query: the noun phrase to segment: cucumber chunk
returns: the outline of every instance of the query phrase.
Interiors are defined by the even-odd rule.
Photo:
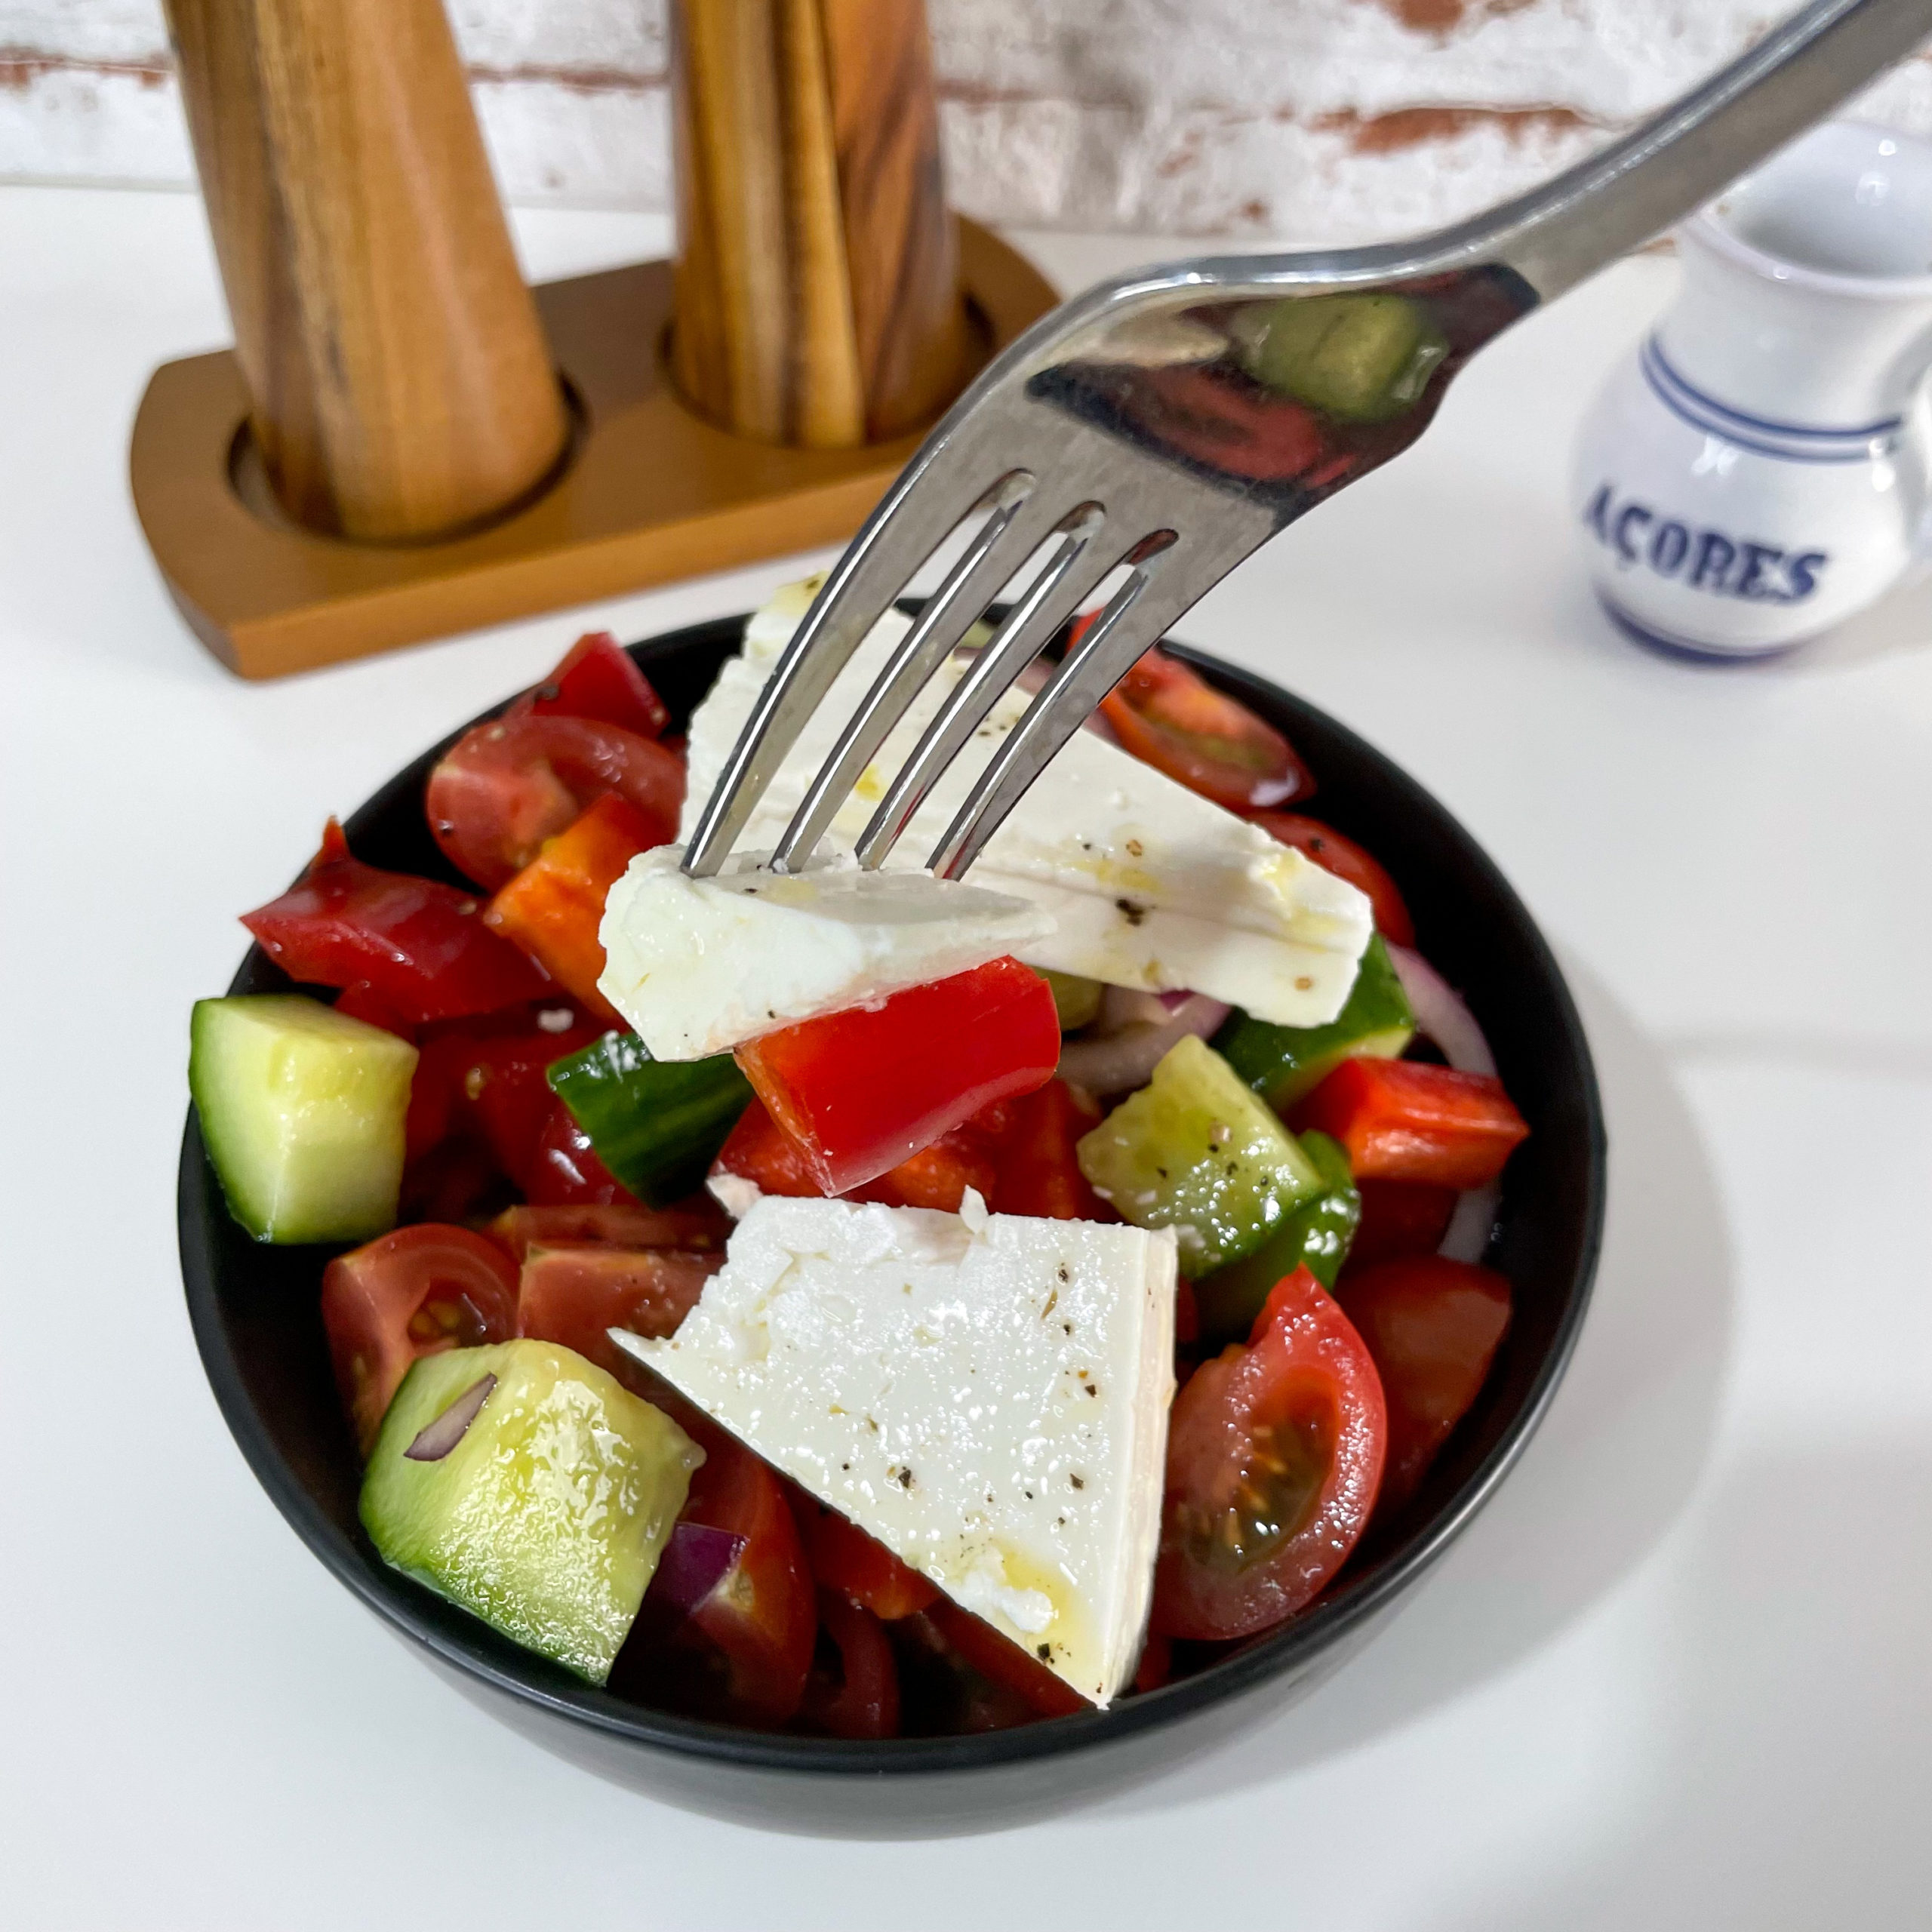
[[[730,1054],[693,1062],[656,1061],[635,1032],[613,1030],[579,1053],[552,1063],[546,1080],[589,1138],[599,1158],[623,1186],[651,1207],[665,1207],[701,1188],[714,1158],[751,1100],[752,1088]]]
[[[301,995],[254,995],[199,1001],[192,1014],[189,1083],[205,1144],[233,1217],[259,1240],[278,1244],[365,1241],[394,1226],[405,1153],[405,1126],[417,1051],[404,1040]]]
[[[1415,1029],[1413,1012],[1380,934],[1372,935],[1346,1002],[1336,1020],[1324,1026],[1303,1029],[1275,1026],[1235,1011],[1215,1035],[1212,1044],[1244,1081],[1279,1113],[1314,1088],[1344,1059],[1361,1057],[1397,1058],[1405,1051]]]
[[[631,1626],[703,1454],[673,1421],[579,1355],[552,1343],[525,1340],[422,1357],[411,1367],[388,1410],[363,1482],[360,1518],[383,1559],[525,1647],[549,1657],[593,1684],[603,1684]]]
[[[1327,1134],[1311,1131],[1298,1137],[1321,1181],[1323,1191],[1291,1213],[1276,1234],[1256,1251],[1193,1284],[1202,1337],[1211,1342],[1245,1339],[1276,1284],[1305,1265],[1326,1289],[1332,1291],[1361,1218],[1361,1201],[1344,1148]]]
[[[1446,354],[1448,346],[1423,306],[1404,297],[1383,293],[1290,298],[1245,313],[1238,321],[1237,353],[1248,373],[1266,387],[1348,420],[1375,422],[1400,414],[1420,398],[1432,373]]]
[[[1309,1158],[1279,1121],[1208,1045],[1191,1035],[1180,1041],[1156,1066],[1149,1084],[1130,1097],[1077,1143],[1076,1158],[1088,1180],[1126,1219],[1140,1227],[1175,1229],[1183,1273],[1197,1278],[1263,1246],[1297,1207],[1321,1191],[1323,1183]]]

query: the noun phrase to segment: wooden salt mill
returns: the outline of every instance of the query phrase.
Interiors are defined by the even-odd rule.
[[[242,675],[267,677],[843,540],[851,534],[974,369],[1053,305],[1053,291],[1014,250],[943,206],[933,78],[921,0],[672,0],[672,79],[680,223],[678,257],[523,288],[441,0],[165,0],[237,345],[157,368],[137,411],[129,459],[133,500],[167,588],[198,637]]]
[[[287,514],[307,528],[366,542],[439,537],[496,515],[541,485],[563,456],[568,426],[563,398],[530,294],[521,280],[441,0],[166,0],[190,128],[251,406],[251,429],[269,480]]]

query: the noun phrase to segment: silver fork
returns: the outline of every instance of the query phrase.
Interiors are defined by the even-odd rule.
[[[986,368],[938,424],[834,567],[761,694],[695,830],[683,866],[698,877],[718,872],[809,718],[872,627],[948,538],[983,518],[852,716],[773,852],[778,869],[801,869],[897,721],[1006,584],[1043,546],[1051,546],[890,783],[857,848],[863,866],[880,866],[934,786],[1010,685],[1111,574],[1125,576],[983,770],[928,863],[941,877],[961,876],[1042,770],[1137,658],[1217,582],[1278,531],[1409,445],[1426,426],[1455,371],[1510,324],[1669,226],[1842,102],[1932,30],[1932,0],[1816,0],[1728,67],[1637,131],[1532,193],[1460,225],[1410,242],[1281,257],[1201,258],[1100,285],[1042,319]],[[1296,303],[1317,297],[1351,298],[1358,325],[1381,321],[1414,346],[1379,408],[1283,386],[1266,362],[1272,332],[1293,340]]]

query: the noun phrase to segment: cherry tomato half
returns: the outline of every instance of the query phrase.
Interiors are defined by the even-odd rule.
[[[615,792],[637,809],[654,845],[675,838],[685,786],[684,765],[675,754],[652,740],[598,719],[513,712],[469,731],[432,770],[426,790],[426,810],[431,830],[444,854],[466,875],[494,892],[536,858],[545,841],[563,832],[597,798]]]
[[[723,1250],[631,1249],[586,1243],[529,1248],[521,1268],[516,1332],[569,1348],[614,1374],[629,1357],[611,1340],[608,1332],[613,1327],[657,1340],[672,1334],[700,1297],[706,1282],[724,1264]]]
[[[564,715],[600,720],[654,740],[660,737],[669,718],[669,709],[632,659],[609,632],[583,635],[549,676],[515,707],[537,715]]]
[[[363,1454],[371,1451],[389,1403],[411,1363],[423,1355],[509,1340],[516,1332],[516,1272],[501,1250],[482,1236],[458,1226],[420,1223],[397,1229],[331,1262],[324,1272],[320,1306],[338,1386]]]
[[[1196,1370],[1177,1397],[1171,1417],[1161,1540],[1155,1578],[1152,1628],[1170,1637],[1216,1640],[1244,1637],[1275,1625],[1311,1601],[1334,1576],[1361,1535],[1374,1505],[1384,1460],[1388,1427],[1382,1390],[1368,1349],[1334,1301],[1305,1266],[1275,1286],[1246,1346],[1234,1344]]]
[[[243,924],[278,966],[297,981],[358,990],[346,1011],[379,1001],[392,1020],[411,1024],[474,1015],[540,995],[549,983],[541,968],[486,927],[477,898],[448,884],[370,866],[353,857],[339,823],[328,820],[318,852],[298,883],[276,900],[242,917]]]
[[[625,1249],[669,1248],[702,1251],[723,1247],[731,1228],[728,1216],[707,1196],[700,1195],[663,1210],[628,1204],[586,1204],[511,1207],[498,1215],[484,1231],[506,1250],[520,1266],[531,1247],[602,1243]]]
[[[1209,685],[1188,666],[1156,648],[1146,653],[1102,702],[1102,712],[1126,750],[1185,786],[1232,811],[1248,812],[1309,796],[1315,790],[1314,778],[1287,739],[1247,707]]]
[[[869,1611],[833,1590],[822,1589],[817,1593],[818,1633],[812,1666],[808,1676],[798,1716],[801,1727],[819,1734],[853,1739],[878,1739],[897,1736],[900,1725],[900,1695],[896,1662],[880,1621]]]
[[[1389,1442],[1380,1508],[1393,1509],[1412,1495],[1426,1470],[1481,1391],[1511,1318],[1511,1288],[1506,1278],[1487,1268],[1433,1255],[1389,1261],[1343,1282],[1338,1299],[1376,1364],[1386,1403]]]
[[[1366,850],[1316,818],[1272,811],[1253,813],[1252,821],[1281,842],[1300,850],[1315,864],[1361,890],[1371,900],[1374,924],[1387,940],[1406,946],[1414,945],[1415,934],[1412,918],[1392,877]]]

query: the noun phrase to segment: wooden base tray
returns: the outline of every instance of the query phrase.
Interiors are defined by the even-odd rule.
[[[816,451],[761,445],[733,435],[700,419],[674,393],[663,371],[662,348],[671,312],[671,268],[660,260],[537,286],[534,299],[579,417],[568,462],[532,501],[480,530],[444,541],[389,546],[352,543],[306,531],[278,512],[247,432],[248,403],[233,355],[221,352],[164,365],[152,377],[136,416],[131,451],[131,482],[137,515],[171,593],[197,636],[228,666],[248,678],[270,677],[839,540],[851,534],[918,444],[919,434],[854,450]],[[1056,301],[1051,287],[1020,256],[983,228],[960,220],[961,276],[988,353],[1004,347]]]

